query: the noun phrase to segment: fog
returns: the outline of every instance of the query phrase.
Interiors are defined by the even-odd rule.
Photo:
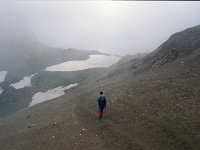
[[[127,1],[115,2],[103,1],[99,2],[81,1],[77,2],[67,1],[49,1],[27,2],[23,1],[19,2],[13,1],[8,2],[4,1],[0,1],[0,31],[0,41],[6,41],[12,38],[17,38],[23,36],[35,36],[40,41],[49,46],[64,48],[73,48],[85,50],[98,50],[103,52],[122,55],[149,52],[153,50],[169,38],[170,35],[181,30],[200,24],[200,2],[163,2],[165,1],[157,2],[139,2]]]

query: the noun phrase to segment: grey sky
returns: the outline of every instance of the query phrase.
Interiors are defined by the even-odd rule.
[[[102,52],[112,53],[121,55],[132,54],[139,52],[143,52],[152,51],[169,38],[170,35],[186,28],[200,24],[200,2],[163,2],[165,1],[157,2],[138,2],[130,1],[100,2],[81,1],[77,2],[64,1],[60,2],[56,1],[49,1],[27,2],[24,1],[20,2],[0,2],[0,9],[1,27],[6,25],[12,26],[13,30],[22,31],[26,31],[30,28],[32,32],[36,34],[37,38],[44,43],[50,46],[66,48],[72,48],[90,50],[98,50]],[[18,32],[11,31],[16,34],[21,34]]]

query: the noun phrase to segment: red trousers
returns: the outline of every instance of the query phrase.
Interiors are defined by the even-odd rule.
[[[99,118],[103,118],[102,117],[103,112],[98,112],[98,114]]]

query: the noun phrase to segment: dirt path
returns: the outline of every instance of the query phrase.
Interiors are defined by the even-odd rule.
[[[94,136],[99,136],[100,138],[103,142],[103,148],[106,149],[122,149],[124,150],[129,149],[140,150],[142,149],[140,145],[139,146],[138,141],[134,141],[130,135],[130,133],[125,130],[124,130],[112,119],[111,112],[105,112],[103,115],[103,119],[99,121],[97,118],[97,113],[95,110],[84,107],[84,109],[82,106],[81,111],[82,112],[78,111],[77,115],[83,124],[87,126],[94,134],[97,134]],[[87,119],[86,117],[87,115]]]

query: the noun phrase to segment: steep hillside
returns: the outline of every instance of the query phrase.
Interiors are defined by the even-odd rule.
[[[4,149],[28,149],[32,150],[37,149],[51,149],[58,150],[63,149],[68,149],[117,150],[127,149],[142,150],[180,150],[185,149],[198,150],[200,146],[199,142],[200,140],[200,118],[200,108],[199,99],[200,95],[199,91],[200,87],[200,71],[199,67],[200,61],[200,53],[199,38],[195,38],[189,42],[181,50],[182,36],[186,39],[188,39],[200,31],[199,27],[195,27],[181,32],[174,35],[154,52],[144,58],[124,60],[103,74],[99,76],[94,75],[81,82],[79,86],[66,92],[65,96],[35,106],[21,111],[0,120],[0,147]],[[97,113],[96,98],[100,90],[103,90],[108,100],[108,107],[101,122],[97,121]],[[177,49],[180,55],[170,53],[173,47],[181,49]],[[193,41],[197,41],[194,47]],[[167,49],[164,45],[170,46]],[[169,60],[167,56],[171,56]]]
[[[199,49],[200,45],[200,26],[197,26],[190,28],[180,32],[174,34],[165,42],[160,46],[153,52],[150,54],[146,56],[146,58],[141,61],[136,62],[138,63],[133,63],[132,68],[133,69],[135,73],[141,72],[147,70],[151,68],[156,68],[161,66],[167,63],[183,57],[188,55]]]

